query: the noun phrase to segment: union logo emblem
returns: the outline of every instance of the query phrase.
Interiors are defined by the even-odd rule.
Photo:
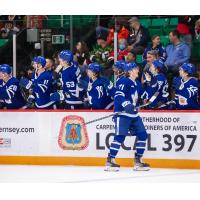
[[[82,117],[78,116],[71,115],[63,118],[60,130],[58,141],[59,146],[64,150],[83,150],[88,147],[89,141],[87,131],[84,119]]]

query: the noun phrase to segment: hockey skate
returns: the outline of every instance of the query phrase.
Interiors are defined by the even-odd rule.
[[[107,160],[106,165],[106,169],[105,167],[104,171],[111,171],[115,172],[119,171],[120,165],[116,164],[115,159],[110,157],[108,157]]]
[[[150,169],[150,165],[146,163],[143,163],[141,159],[142,158],[136,155],[135,156],[134,162],[134,166],[133,170],[136,171],[149,171]]]

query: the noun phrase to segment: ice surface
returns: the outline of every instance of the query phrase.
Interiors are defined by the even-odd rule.
[[[154,168],[147,172],[136,172],[131,169],[133,168],[121,168],[119,172],[105,172],[103,167],[93,167],[71,166],[44,166],[22,165],[0,165],[0,182],[55,182],[76,183],[99,182],[131,182],[129,183],[136,182],[200,182],[200,170],[190,170],[168,169],[156,169]]]

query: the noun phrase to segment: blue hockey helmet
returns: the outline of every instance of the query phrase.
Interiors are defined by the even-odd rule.
[[[59,58],[63,60],[69,62],[67,63],[71,63],[73,60],[73,53],[71,51],[67,50],[64,50],[59,53]]]
[[[37,57],[36,55],[33,59],[33,62],[36,62],[37,61]]]
[[[43,68],[46,64],[46,59],[45,58],[41,56],[36,56],[38,57],[34,57],[33,61],[38,64],[41,64]]]
[[[127,72],[135,68],[138,68],[138,65],[134,62],[130,63],[125,64],[124,71]]]
[[[101,70],[101,65],[97,63],[91,63],[90,65],[89,63],[88,70],[91,70],[92,72],[99,73]]]
[[[0,72],[7,73],[7,74],[11,74],[12,70],[12,67],[10,65],[6,64],[2,64],[1,66],[0,64]]]
[[[118,60],[120,61],[116,61],[113,66],[119,70],[124,71],[126,63],[124,60]]]
[[[164,64],[162,60],[158,59],[154,60],[152,63],[154,66],[156,68],[162,69],[164,66]]]
[[[185,63],[179,68],[184,70],[182,71],[184,71],[190,75],[192,75],[196,72],[196,68],[195,65],[194,65],[190,63]]]

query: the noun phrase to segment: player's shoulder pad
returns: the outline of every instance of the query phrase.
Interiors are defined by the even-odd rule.
[[[9,79],[8,83],[7,81],[8,85],[18,85],[19,84],[19,80],[17,78],[13,77],[10,79]]]
[[[193,77],[191,78],[189,78],[191,79],[187,82],[194,85],[198,85],[199,83],[197,79],[198,78]]]
[[[131,80],[129,78],[125,77],[121,77],[117,82],[116,86],[118,87],[119,85],[123,84],[126,88],[130,86],[131,84]]]

